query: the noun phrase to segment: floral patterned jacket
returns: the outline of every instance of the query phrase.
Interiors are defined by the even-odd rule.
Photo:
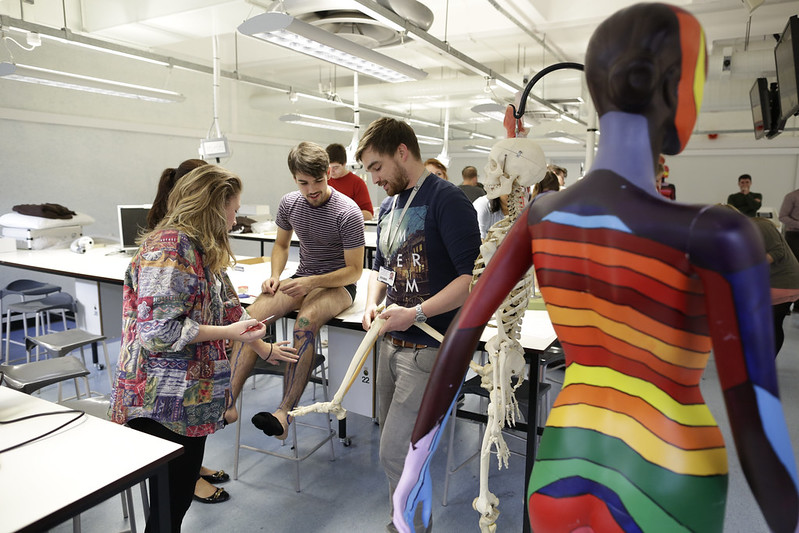
[[[136,417],[151,418],[176,433],[188,436],[205,436],[221,428],[230,385],[230,365],[225,350],[225,340],[218,340],[189,344],[199,331],[199,325],[225,325],[249,318],[241,306],[227,274],[215,275],[205,268],[203,250],[185,234],[176,230],[163,230],[153,234],[141,245],[126,271],[123,292],[123,324],[120,356],[110,409],[111,420],[123,424]]]

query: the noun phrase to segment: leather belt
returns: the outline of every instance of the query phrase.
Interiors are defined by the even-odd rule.
[[[393,345],[398,346],[405,348],[418,349],[423,349],[429,346],[421,344],[417,344],[404,340],[398,339],[390,335],[388,335],[389,340]]]

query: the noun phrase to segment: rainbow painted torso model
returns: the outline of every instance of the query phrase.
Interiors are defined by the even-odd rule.
[[[663,198],[655,189],[654,164],[661,154],[678,155],[690,139],[699,109],[706,66],[704,35],[696,18],[678,7],[644,2],[620,10],[596,28],[586,52],[585,75],[599,118],[600,141],[589,173],[575,185],[536,200],[511,228],[448,330],[426,388],[399,488],[394,494],[395,521],[403,532],[415,506],[431,499],[429,462],[482,330],[503,299],[530,267],[535,265],[539,286],[568,363],[563,385],[547,421],[528,486],[528,515],[534,533],[688,531],[703,533],[723,531],[727,485],[727,453],[720,432],[700,393],[699,383],[712,348],[732,434],[742,470],[769,528],[777,532],[799,532],[799,479],[777,386],[768,266],[758,229],[745,217],[721,206],[682,205]]]
[[[552,321],[568,360],[563,387],[549,415],[530,483],[530,513],[536,530],[549,531],[568,514],[604,529],[637,530],[694,531],[718,531],[723,521],[727,484],[727,458],[721,434],[698,388],[710,354],[711,342],[701,272],[706,271],[706,248],[694,264],[692,250],[686,249],[687,236],[658,224],[657,211],[669,210],[669,221],[674,221],[675,207],[624,184],[622,179],[609,173],[602,177],[603,189],[616,189],[618,194],[595,195],[584,189],[580,197],[596,199],[549,210],[540,222],[528,221],[537,276]],[[695,228],[701,232],[703,215],[698,207],[682,206],[682,218],[693,219]],[[692,227],[679,223],[671,228]]]

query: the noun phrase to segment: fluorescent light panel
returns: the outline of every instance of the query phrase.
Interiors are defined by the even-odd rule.
[[[467,151],[487,154],[491,152],[491,148],[480,145],[466,145],[462,148]]]
[[[442,138],[432,137],[433,136],[417,135],[416,136],[419,144],[432,145],[440,145],[444,142]]]
[[[0,66],[0,75],[3,79],[82,91],[87,92],[128,98],[151,102],[166,103],[181,102],[186,98],[180,93],[86,76],[31,66],[2,62]]]
[[[237,28],[239,32],[316,58],[324,60],[387,82],[398,82],[424,79],[428,74],[425,72],[297,19],[285,13],[275,12],[267,12],[248,19]]]
[[[506,107],[500,104],[494,103],[487,103],[485,104],[479,104],[472,107],[471,111],[497,121],[504,122]]]
[[[568,144],[584,144],[584,141],[580,138],[576,136],[566,132],[562,131],[550,131],[545,134],[545,137],[551,140]]]
[[[338,131],[352,132],[354,125],[343,121],[321,117],[295,113],[280,116],[281,121],[293,124]]]

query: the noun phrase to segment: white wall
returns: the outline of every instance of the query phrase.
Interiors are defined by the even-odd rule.
[[[178,91],[187,96],[183,103],[158,104],[21,83],[0,78],[0,184],[0,213],[8,212],[15,204],[55,202],[92,215],[98,222],[84,231],[91,235],[117,237],[115,206],[121,203],[145,203],[152,200],[161,171],[197,154],[200,139],[211,131],[213,113],[211,75],[158,66],[96,52],[46,46],[29,53],[15,52],[16,60],[52,68]],[[220,164],[238,173],[245,183],[245,203],[270,204],[273,213],[281,196],[295,187],[285,164],[289,148],[303,139],[326,145],[331,142],[349,144],[348,134],[288,125],[277,120],[281,114],[295,110],[299,104],[278,100],[273,109],[256,108],[249,104],[251,97],[274,91],[223,78],[219,87],[219,127],[228,138],[234,154]],[[678,201],[716,204],[737,190],[737,176],[745,172],[753,176],[753,189],[764,194],[764,205],[778,208],[784,195],[797,187],[798,138],[787,132],[775,139],[755,141],[752,136],[722,136],[713,141],[695,135],[684,154],[667,158],[671,182],[677,186]],[[466,165],[475,165],[481,177],[488,156],[452,150],[449,174],[453,183],[460,184],[460,170]],[[583,153],[551,153],[546,159],[568,167],[571,184],[578,177]],[[367,180],[374,205],[378,205],[386,194]],[[422,146],[423,158],[434,157],[441,148]],[[741,124],[742,131],[751,125]]]

